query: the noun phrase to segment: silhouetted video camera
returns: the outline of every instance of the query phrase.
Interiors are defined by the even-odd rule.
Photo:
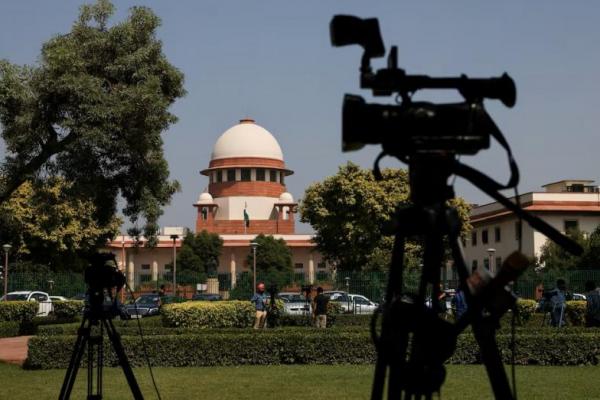
[[[338,15],[333,18],[330,25],[331,42],[335,46],[358,44],[364,48],[360,71],[360,87],[366,89],[371,89],[374,96],[390,96],[396,93],[401,101],[399,105],[368,104],[361,96],[345,94],[342,120],[342,151],[358,150],[367,144],[382,144],[385,153],[399,157],[427,153],[474,154],[490,146],[490,136],[499,134],[498,128],[483,107],[483,99],[499,99],[506,107],[512,107],[516,101],[516,90],[514,82],[506,73],[497,78],[473,79],[464,75],[454,78],[435,78],[424,75],[408,75],[397,66],[397,47],[393,46],[388,56],[387,67],[373,72],[370,63],[371,58],[385,56],[385,50],[377,19],[363,19],[352,16]],[[411,95],[422,89],[455,89],[462,95],[465,101],[460,103],[436,104],[428,102],[411,102]]]
[[[84,279],[91,291],[101,291],[104,289],[109,289],[116,288],[117,292],[122,289],[126,282],[124,274],[117,269],[115,254],[110,253],[96,253],[88,257],[90,264],[85,270]]]

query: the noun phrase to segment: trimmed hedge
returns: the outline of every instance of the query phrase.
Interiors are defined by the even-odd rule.
[[[39,306],[37,302],[21,301],[2,301],[0,304],[0,321],[18,321],[22,323],[30,322],[36,315],[38,311]]]
[[[19,336],[21,331],[21,323],[16,321],[3,321],[5,322],[0,322],[0,338],[9,337]]]
[[[160,335],[148,336],[145,340],[153,365],[175,367],[254,364],[334,364],[345,363],[356,364],[373,363],[375,359],[375,350],[368,332],[364,330],[344,331],[313,329],[290,329],[251,331],[226,330],[221,332],[206,330],[201,334]],[[556,331],[536,334],[517,335],[516,363],[522,365],[577,365],[598,364],[600,357],[600,332],[563,333]],[[30,368],[66,368],[76,336],[48,336],[31,338],[29,345],[29,356],[27,364]],[[455,354],[450,358],[449,363],[460,364],[477,364],[481,362],[477,343],[471,334],[459,335]],[[123,336],[122,340],[132,365],[137,366],[144,365],[143,348],[138,336]],[[510,335],[503,334],[496,337],[505,363],[510,361]],[[117,366],[117,360],[112,351],[105,351],[106,365]]]
[[[567,320],[571,326],[585,326],[586,306],[587,305],[586,301],[566,301],[566,307],[565,312]]]
[[[254,322],[255,314],[254,306],[248,301],[229,301],[215,302],[194,301],[185,303],[171,304],[167,304],[161,308],[161,313],[164,326],[171,327],[210,328],[226,328],[233,327],[242,328],[251,326]]]
[[[62,319],[73,319],[81,315],[84,308],[84,301],[80,300],[68,300],[66,301],[57,301],[53,302],[53,313],[57,318]]]

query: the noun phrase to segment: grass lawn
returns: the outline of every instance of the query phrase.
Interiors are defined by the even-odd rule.
[[[155,368],[155,375],[164,400],[193,398],[217,400],[255,399],[260,398],[293,400],[320,399],[369,399],[373,366],[315,366],[285,365],[281,366],[259,366],[196,368]],[[545,367],[525,366],[516,368],[520,399],[600,399],[600,367]],[[12,365],[0,364],[0,387],[10,400],[57,399],[65,370],[28,371]],[[442,392],[442,399],[492,399],[483,366],[448,366],[448,378]],[[105,369],[104,399],[130,399],[130,393],[120,369]],[[136,376],[147,399],[155,399],[147,369],[135,369]],[[81,369],[72,398],[77,399],[85,398],[85,372]]]

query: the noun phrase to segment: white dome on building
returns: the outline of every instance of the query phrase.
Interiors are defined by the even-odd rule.
[[[207,192],[202,192],[204,193],[201,193],[198,199],[198,203],[196,204],[212,204],[213,202],[213,198],[211,194]]]
[[[251,119],[242,119],[240,123],[232,127],[223,133],[215,143],[211,157],[211,160],[238,157],[253,157],[275,159],[283,161],[283,156],[281,148],[277,141],[269,131],[258,125]]]
[[[289,192],[285,192],[280,195],[279,200],[280,203],[293,203],[293,197]]]

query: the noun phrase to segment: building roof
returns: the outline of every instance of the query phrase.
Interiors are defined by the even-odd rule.
[[[283,161],[283,153],[277,141],[271,133],[251,119],[242,119],[239,124],[233,126],[223,133],[217,140],[214,146],[210,161],[221,159],[244,157],[251,157],[273,159]]]

